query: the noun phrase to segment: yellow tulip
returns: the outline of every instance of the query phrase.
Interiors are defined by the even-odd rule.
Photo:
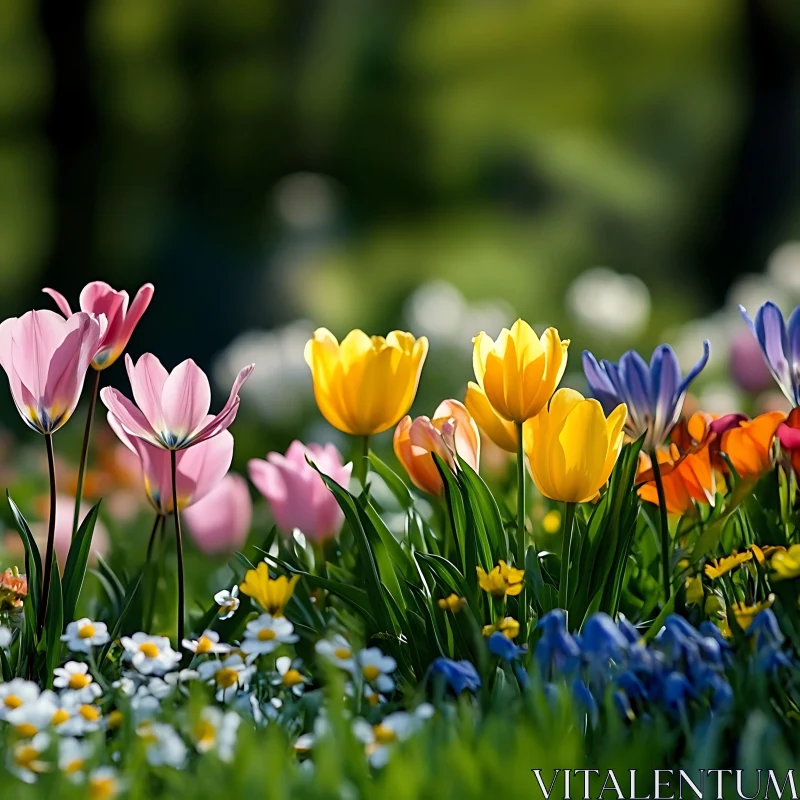
[[[341,431],[352,435],[367,436],[382,432],[394,426],[408,411],[415,397],[421,371],[428,349],[428,340],[424,337],[415,340],[412,334],[399,331],[390,332],[387,337],[369,336],[360,330],[351,331],[341,343],[326,329],[320,327],[305,347],[305,360],[311,369],[315,398],[321,412],[328,422]]]
[[[495,342],[483,331],[474,339],[473,364],[478,386],[484,391],[489,403],[498,415],[508,421],[520,424],[536,416],[545,406],[554,392],[565,370],[569,340],[561,340],[556,328],[548,328],[540,339],[528,324],[520,319],[509,329],[503,329]]]
[[[800,576],[800,544],[791,545],[787,551],[778,551],[773,555],[770,563],[774,573],[771,579],[776,580],[792,579]]]
[[[517,435],[514,423],[502,418],[492,407],[483,389],[477,384],[469,381],[464,403],[466,408],[481,430],[499,447],[511,453],[517,453]]]
[[[625,404],[619,404],[606,419],[599,401],[586,399],[578,392],[568,389],[561,389],[554,394],[549,405],[524,428],[525,447],[532,477],[541,493],[551,499],[569,502],[585,502],[592,499],[607,481],[622,448],[627,410]]]

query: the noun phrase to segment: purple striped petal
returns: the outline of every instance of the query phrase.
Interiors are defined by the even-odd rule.
[[[681,396],[685,394],[690,384],[705,367],[710,357],[710,342],[706,339],[703,344],[704,350],[703,355],[687,374],[681,383],[678,389],[678,395]]]
[[[789,349],[787,332],[783,317],[775,303],[767,302],[757,312],[754,325],[756,335],[765,357],[768,366],[783,392],[791,402],[796,403],[797,399],[787,354]]]
[[[592,353],[587,350],[582,353],[582,363],[584,371],[591,393],[600,403],[605,413],[609,414],[622,400],[607,373],[598,363]]]
[[[680,370],[676,355],[669,345],[660,345],[654,352],[651,362],[651,390],[655,399],[653,423],[650,432],[650,446],[656,446],[661,444],[670,431],[680,415],[679,398]]]

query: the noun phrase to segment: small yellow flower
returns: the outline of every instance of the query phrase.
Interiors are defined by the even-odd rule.
[[[703,602],[704,594],[702,579],[698,576],[688,577],[685,582],[686,594],[686,603],[689,605],[697,605]]]
[[[274,617],[283,615],[283,610],[293,594],[296,583],[299,579],[298,574],[292,577],[280,576],[274,579],[270,577],[268,567],[265,562],[261,562],[255,570],[249,570],[245,575],[244,581],[240,585],[240,591],[249,596],[269,614]]]
[[[704,571],[706,576],[712,580],[716,580],[742,564],[747,562],[753,559],[754,555],[750,549],[739,553],[735,551],[728,556],[718,560],[714,560],[709,564],[706,565]]]
[[[800,577],[800,544],[791,545],[788,550],[776,552],[772,557],[770,564],[773,571],[772,580],[782,580]]]
[[[507,638],[512,640],[518,636],[520,628],[519,622],[511,617],[506,617],[497,619],[494,625],[487,625],[483,627],[482,632],[484,637],[488,637],[496,632],[500,632]]]
[[[766,600],[749,607],[743,603],[737,603],[732,606],[732,609],[739,627],[742,631],[746,631],[750,626],[757,615],[762,611],[768,609],[773,605],[775,598],[771,593]],[[731,637],[731,631],[726,619],[722,626],[722,632],[724,636]]]
[[[560,511],[556,509],[552,509],[545,514],[542,520],[542,527],[545,532],[549,534],[554,534],[558,533],[561,527],[561,516]]]
[[[477,567],[477,572],[480,588],[498,599],[507,596],[516,596],[522,591],[524,583],[524,571],[508,566],[503,560],[487,574],[481,567]]]
[[[466,604],[466,599],[460,597],[453,593],[445,598],[440,598],[437,602],[440,609],[444,610],[448,610],[455,613],[461,610]]]

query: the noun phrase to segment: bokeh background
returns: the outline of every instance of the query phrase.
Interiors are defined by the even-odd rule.
[[[215,376],[218,409],[239,366],[256,361],[236,426],[236,468],[295,437],[320,441],[337,437],[316,412],[302,349],[313,327],[324,325],[341,337],[354,326],[379,334],[397,327],[428,336],[432,345],[414,411],[430,414],[443,397],[462,397],[470,372],[471,336],[483,329],[493,334],[520,315],[538,327],[553,324],[573,340],[566,384],[582,387],[579,353],[585,347],[614,360],[629,346],[648,352],[661,341],[671,341],[686,367],[700,356],[703,337],[712,340],[712,358],[692,400],[713,411],[752,410],[778,402],[735,306],[755,307],[769,297],[788,310],[800,301],[800,67],[800,14],[796,3],[771,0],[612,0],[379,0],[3,0],[0,4],[0,313],[4,316],[51,304],[40,288],[54,286],[74,301],[86,281],[101,278],[132,293],[148,279],[156,285],[155,299],[131,341],[133,356],[152,349],[169,367],[190,355]],[[28,457],[13,442],[41,445],[19,422],[7,392],[0,392],[8,471]],[[64,459],[76,456],[82,428],[81,412],[56,442]],[[127,389],[122,364],[115,365],[107,380]]]

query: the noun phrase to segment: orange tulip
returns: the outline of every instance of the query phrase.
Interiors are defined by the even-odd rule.
[[[717,437],[711,429],[713,417],[697,412],[688,421],[683,420],[672,431],[669,448],[659,448],[657,456],[663,482],[667,512],[674,514],[683,514],[693,509],[696,502],[713,505],[716,491],[716,479],[711,446]],[[639,498],[658,505],[658,496],[650,456],[643,452],[639,456],[637,483],[643,484],[638,489]]]
[[[772,469],[772,443],[778,427],[786,416],[780,411],[770,411],[750,420],[739,420],[737,426],[729,428],[721,435],[720,450],[727,455],[737,474],[741,477],[759,477]]]
[[[437,408],[432,419],[422,415],[412,420],[410,416],[404,417],[396,427],[393,440],[395,454],[416,487],[430,494],[439,495],[443,493],[443,483],[432,454],[436,453],[454,472],[456,468],[456,454],[474,469],[478,469],[480,450],[480,438],[476,424],[463,404],[455,400],[445,400]]]

